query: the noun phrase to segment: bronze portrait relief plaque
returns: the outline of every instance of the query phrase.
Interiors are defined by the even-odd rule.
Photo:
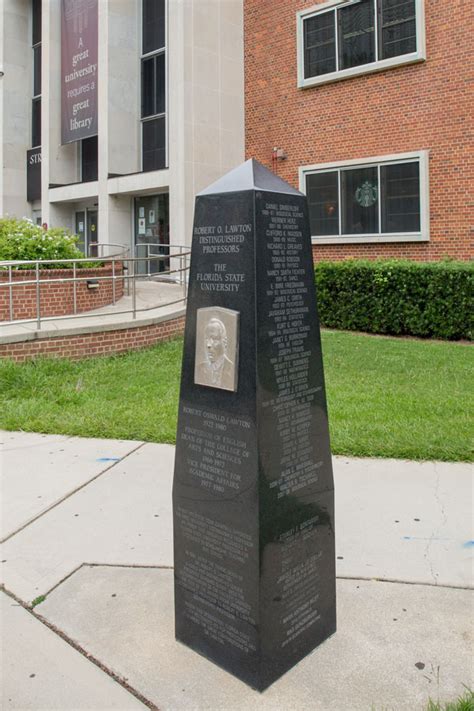
[[[235,392],[237,391],[239,331],[239,312],[221,307],[210,307],[197,309],[194,383],[201,385]]]

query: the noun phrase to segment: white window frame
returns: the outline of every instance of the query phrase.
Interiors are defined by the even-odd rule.
[[[381,71],[393,67],[410,64],[426,60],[426,44],[424,0],[416,0],[416,29],[417,51],[407,54],[380,60],[370,63],[337,71],[314,77],[304,78],[304,21],[312,16],[338,8],[355,4],[361,0],[328,0],[310,8],[297,12],[296,16],[297,28],[297,46],[298,88],[305,88],[342,80],[356,76]],[[337,38],[338,34],[336,26],[336,54],[337,52]],[[377,10],[375,23],[377,29]]]
[[[411,233],[387,233],[329,236],[312,236],[312,244],[351,244],[401,242],[425,242],[430,240],[429,229],[429,151],[423,149],[422,151],[371,157],[328,163],[303,166],[299,168],[299,186],[302,193],[306,194],[306,176],[315,173],[334,171],[343,168],[357,168],[378,167],[382,165],[404,163],[411,161],[419,161],[420,197],[420,231]],[[339,197],[339,214],[341,210],[341,201]],[[341,227],[341,220],[339,215],[339,224]]]

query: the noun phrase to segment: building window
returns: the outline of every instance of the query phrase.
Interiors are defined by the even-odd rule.
[[[143,171],[148,171],[155,170],[166,167],[166,133],[165,118],[151,121],[147,121],[143,123]]]
[[[154,51],[165,47],[165,38],[166,34],[165,29],[166,25],[165,14],[165,0],[143,0],[142,45],[143,54],[147,54]]]
[[[141,95],[142,141],[142,171],[160,170],[167,167],[167,85],[166,76],[167,72],[166,61],[166,5],[165,0],[142,0],[142,24]]]
[[[32,105],[32,135],[31,139],[32,147],[41,147],[41,97],[33,98]]]
[[[298,13],[298,85],[303,87],[340,79],[424,59],[425,55],[423,0],[352,0],[348,3],[341,0],[329,0],[322,9],[305,10]]]
[[[165,73],[165,57],[164,53],[160,53],[142,61],[142,118],[164,114],[166,110],[166,94],[165,90],[166,86]]]
[[[428,200],[427,155],[425,151],[418,153],[315,166],[310,166],[300,169],[301,189],[306,193],[308,200],[311,234],[315,240],[330,243],[343,242],[428,240]]]
[[[41,146],[41,96],[42,92],[41,85],[41,53],[42,49],[41,40],[41,0],[32,0],[32,38],[33,60],[33,86],[31,136],[32,147],[37,147]]]
[[[90,182],[98,179],[98,136],[94,136],[89,138],[84,139],[80,142],[81,148],[81,182]]]

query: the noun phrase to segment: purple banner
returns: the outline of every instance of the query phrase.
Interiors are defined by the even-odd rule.
[[[61,0],[61,112],[62,144],[69,143],[97,135],[98,129],[97,109],[98,49],[98,0]]]

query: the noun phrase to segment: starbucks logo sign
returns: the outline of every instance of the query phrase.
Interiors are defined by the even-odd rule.
[[[362,185],[357,188],[355,194],[356,201],[363,207],[367,208],[373,205],[377,200],[378,191],[376,186],[371,184],[369,181],[365,181]]]

